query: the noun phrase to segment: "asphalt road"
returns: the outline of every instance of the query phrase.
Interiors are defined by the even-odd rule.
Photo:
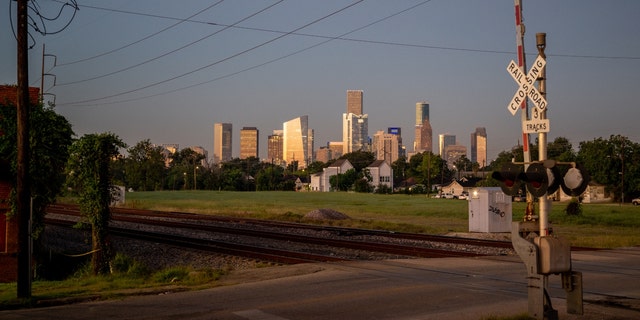
[[[5,311],[0,312],[0,319],[9,320],[24,319],[192,319],[267,320],[320,319],[393,319],[397,320],[430,319],[485,319],[491,316],[509,316],[527,314],[527,286],[525,269],[518,257],[485,257],[477,258],[413,259],[331,264],[310,264],[243,271],[226,280],[228,285],[206,290],[135,297],[112,301],[88,302],[53,307]],[[572,252],[574,270],[583,272],[585,309],[585,316],[567,315],[565,307],[565,295],[558,276],[551,276],[549,285],[553,306],[558,310],[560,319],[640,319],[640,248],[581,252]]]

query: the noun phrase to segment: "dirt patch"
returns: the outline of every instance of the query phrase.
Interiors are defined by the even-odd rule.
[[[350,217],[343,213],[330,209],[317,209],[307,213],[304,217],[307,219],[320,220],[343,220],[350,219]]]

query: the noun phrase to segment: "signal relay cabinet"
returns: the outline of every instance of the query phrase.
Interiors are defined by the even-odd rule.
[[[510,232],[512,220],[512,201],[511,197],[503,193],[500,187],[484,187],[475,189],[470,193],[468,202],[469,206],[469,232],[480,232],[491,233]]]

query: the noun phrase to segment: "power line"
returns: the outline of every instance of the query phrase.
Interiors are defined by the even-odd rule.
[[[266,45],[272,43],[289,35],[330,17],[348,9],[364,1],[365,0],[358,0],[342,8],[323,16],[308,23],[291,31],[276,37],[272,39],[232,55],[209,64],[170,78],[150,84],[145,86],[130,90],[98,98],[66,103],[69,105],[81,104],[91,102],[107,99],[131,93],[146,89],[168,82],[172,81],[197,72],[211,67],[257,49]]]
[[[429,2],[432,0],[426,0],[417,4],[374,21],[334,37],[330,37],[326,40],[282,56],[244,69],[209,80],[180,88],[142,97],[128,99],[105,103],[100,103],[85,105],[86,106],[92,106],[114,104],[136,101],[158,96],[172,93],[196,87],[223,79],[261,67],[287,58],[312,49],[334,40],[343,39],[344,36],[351,34],[369,27],[416,8]]]
[[[169,16],[144,13],[86,5],[79,5],[79,7],[112,12],[171,20],[183,20],[192,23],[209,25],[239,29],[265,32],[283,34],[290,33],[286,31],[253,27],[248,27],[224,24],[208,21],[190,19],[183,19]],[[336,40],[367,43],[420,48],[457,51],[464,51],[484,53],[512,54],[516,51],[502,51],[468,48],[440,46],[426,45],[406,43],[392,42],[361,39],[353,38],[341,38],[334,39]],[[562,54],[547,54],[547,56],[569,58],[592,59],[632,60],[640,60],[639,56],[616,56],[594,55]],[[289,34],[293,35],[320,38],[333,39],[334,37],[323,35],[304,33],[298,33],[294,32]]]
[[[139,97],[109,102],[91,103],[86,103],[119,96],[119,94],[97,99],[67,103],[66,104],[89,106],[109,105],[142,100],[172,93],[204,85],[210,83],[230,77],[273,63],[309,50],[324,44],[330,41],[337,40],[385,45],[442,50],[462,51],[483,53],[502,54],[514,54],[514,51],[485,50],[481,49],[448,47],[381,41],[350,38],[345,37],[350,34],[378,23],[415,8],[431,1],[427,0],[363,26],[337,36],[329,36],[296,32],[290,31],[289,32],[260,28],[244,27],[235,25],[228,25],[202,21],[192,20],[188,20],[191,22],[225,27],[276,33],[283,35],[297,35],[325,39],[327,40],[319,43],[296,51],[277,58],[273,59],[224,75],[205,81],[171,90]],[[606,59],[640,59],[640,57],[610,56],[580,55],[560,54],[548,54],[548,56],[571,58]],[[114,11],[137,15],[149,16],[166,19],[177,19],[177,18],[124,11],[120,10],[113,10]],[[127,92],[129,93],[140,90],[181,77],[181,75],[162,82]],[[223,61],[219,61],[202,68],[208,67]],[[111,10],[111,9],[92,7],[102,10]],[[188,73],[198,72],[201,68]],[[234,57],[234,56],[222,60],[225,61]],[[255,49],[255,47],[245,52]]]
[[[109,51],[89,57],[65,63],[60,64],[57,66],[65,66],[79,63],[95,59],[121,50],[141,42],[153,37],[177,26],[200,14],[218,5],[225,0],[219,0],[219,1],[203,9],[184,19],[179,19],[177,18],[173,20],[178,20],[178,22],[171,25],[147,36],[133,42]],[[65,85],[64,83],[59,85]],[[71,83],[76,83],[75,81]],[[66,84],[71,84],[70,82]]]
[[[85,79],[59,84],[61,86],[69,85],[98,79],[119,73],[135,68],[159,59],[174,53],[191,46],[202,41],[218,34],[232,27],[233,25],[238,24],[247,20],[270,9],[285,0],[280,0],[236,22],[234,24],[212,33],[197,40],[191,42],[187,44],[168,52],[147,60],[112,72],[105,74]]]
[[[39,4],[36,0],[31,0],[26,3],[27,7],[27,25],[36,32],[40,33],[43,36],[55,34],[59,33],[66,29],[71,23],[75,17],[76,13],[79,9],[76,0],[70,0],[66,2],[59,1],[62,5],[56,15],[52,17],[48,17],[41,12]],[[47,31],[47,22],[52,22],[57,20],[61,17],[62,13],[67,6],[73,9],[72,15],[64,25],[54,31]],[[17,34],[14,27],[12,11],[13,3],[14,1],[9,1],[9,19],[14,37],[17,41]],[[27,35],[32,44],[28,46],[28,49],[32,49],[35,45],[35,38],[28,30]],[[33,17],[29,12],[33,12]]]

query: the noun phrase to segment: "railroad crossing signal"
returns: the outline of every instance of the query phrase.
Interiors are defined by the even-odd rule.
[[[518,83],[519,87],[508,105],[508,109],[514,116],[522,104],[527,97],[532,101],[540,114],[547,108],[547,102],[543,95],[535,88],[534,83],[546,64],[546,61],[539,55],[526,76],[524,73],[512,59],[507,67],[507,70],[514,80]]]
[[[524,183],[528,192],[534,197],[542,197],[546,194],[552,194],[560,188],[569,196],[580,196],[586,189],[590,180],[589,175],[581,165],[567,162],[558,162],[554,160],[548,160],[543,162],[534,162],[528,163],[528,168],[523,172],[523,163],[516,163],[510,162],[503,165],[500,171],[494,171],[491,176],[500,182],[500,186],[503,192],[507,195],[515,196],[519,193]],[[563,177],[555,164],[561,164],[563,165],[572,164],[572,166]]]
[[[521,186],[523,182],[523,178],[522,167],[513,163],[505,163],[502,167],[500,171],[495,171],[492,173],[492,177],[500,182],[500,186],[503,192],[507,195],[513,196],[518,194],[520,190]]]
[[[577,167],[573,167],[568,170],[563,179],[561,186],[565,194],[572,196],[580,196],[586,189],[590,181],[590,177],[586,170],[579,165],[575,166]]]

